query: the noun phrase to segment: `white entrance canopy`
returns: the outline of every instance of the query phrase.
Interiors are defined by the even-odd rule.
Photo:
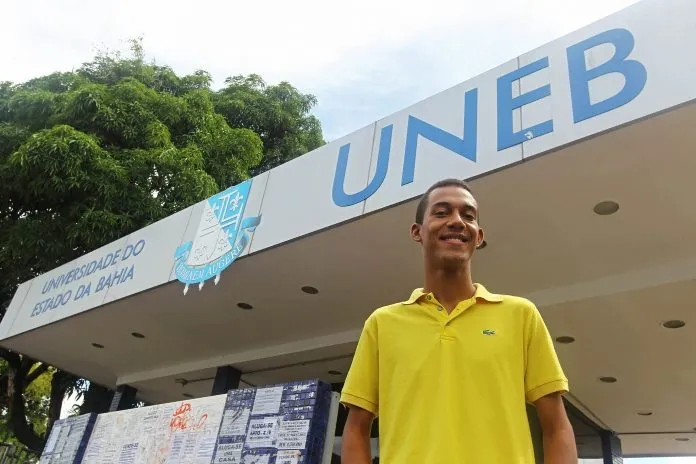
[[[570,401],[599,424],[621,435],[625,455],[696,454],[696,438],[685,442],[696,426],[696,367],[690,356],[696,349],[696,324],[689,304],[696,300],[696,244],[696,216],[690,202],[695,197],[696,95],[696,4],[690,0],[646,0],[274,169],[21,285],[0,325],[1,345],[110,387],[126,384],[136,387],[142,400],[160,402],[209,395],[217,366],[232,365],[241,370],[243,382],[252,385],[314,377],[338,383],[347,370],[363,320],[375,307],[405,298],[421,281],[419,249],[407,238],[417,198],[431,183],[446,177],[470,179],[480,206],[488,244],[475,258],[475,277],[492,291],[527,296],[538,305],[554,337],[572,337],[575,342],[556,347],[571,382]],[[613,215],[598,215],[592,208],[603,201],[616,202],[620,209]],[[684,320],[687,326],[670,330],[660,325],[667,320]]]

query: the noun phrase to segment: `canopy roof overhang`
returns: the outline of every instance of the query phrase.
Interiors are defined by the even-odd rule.
[[[692,304],[696,299],[696,244],[688,238],[696,235],[696,216],[688,204],[696,195],[696,159],[691,155],[696,142],[696,105],[689,105],[472,181],[489,244],[475,256],[475,278],[494,291],[524,295],[536,301],[554,337],[573,336],[575,343],[556,345],[572,386],[571,401],[600,424],[623,434],[625,452],[638,454],[668,452],[696,453],[694,444],[674,441],[696,427],[696,367],[691,356],[696,350]],[[3,345],[109,386],[126,383],[138,388],[140,398],[152,402],[176,401],[185,393],[200,397],[210,394],[216,366],[230,364],[243,371],[242,382],[258,385],[294,379],[319,377],[331,382],[340,382],[347,371],[363,319],[377,306],[405,298],[422,281],[420,251],[407,235],[416,205],[411,201],[242,259],[225,271],[219,285],[182,296],[182,284],[173,282],[3,341]],[[608,198],[620,203],[620,210],[612,216],[596,216],[592,206]],[[688,321],[685,328],[669,330],[659,324],[672,318]],[[300,289],[309,284],[320,291],[311,296]],[[600,383],[601,376],[617,377],[615,384]],[[237,302],[251,303],[253,310],[240,310]],[[654,413],[648,417],[636,414],[644,409]],[[133,338],[132,331],[144,334],[144,339]]]

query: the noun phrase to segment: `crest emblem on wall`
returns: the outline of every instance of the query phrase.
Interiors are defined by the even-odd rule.
[[[214,278],[215,286],[219,282],[221,272],[234,262],[245,249],[250,240],[249,234],[253,232],[260,222],[261,216],[243,217],[252,183],[251,179],[215,195],[206,200],[194,239],[180,246],[175,253],[175,273],[178,280],[185,284],[183,294],[187,293],[190,285],[198,283],[199,291],[203,288],[205,281]]]

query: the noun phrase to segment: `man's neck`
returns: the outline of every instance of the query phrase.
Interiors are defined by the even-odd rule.
[[[432,292],[440,304],[450,313],[456,307],[459,302],[471,298],[475,293],[476,289],[472,281],[469,266],[455,271],[451,271],[439,269],[430,272],[426,271],[425,284],[425,292]]]

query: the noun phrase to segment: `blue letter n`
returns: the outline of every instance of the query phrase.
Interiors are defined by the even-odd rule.
[[[477,139],[477,114],[478,92],[476,88],[466,92],[465,96],[464,111],[463,137],[461,138],[412,116],[409,116],[407,130],[401,186],[413,182],[415,168],[417,147],[419,135],[474,162],[476,161]]]
[[[612,110],[628,103],[640,94],[647,82],[647,71],[641,62],[627,59],[634,47],[634,37],[627,29],[613,29],[597,35],[568,48],[567,51],[570,85],[574,122],[579,122]],[[600,102],[592,104],[590,100],[589,81],[610,73],[621,73],[625,79],[624,87],[615,95]],[[590,49],[599,45],[608,43],[615,47],[615,53],[609,61],[591,69],[587,69],[585,59],[585,52]]]

